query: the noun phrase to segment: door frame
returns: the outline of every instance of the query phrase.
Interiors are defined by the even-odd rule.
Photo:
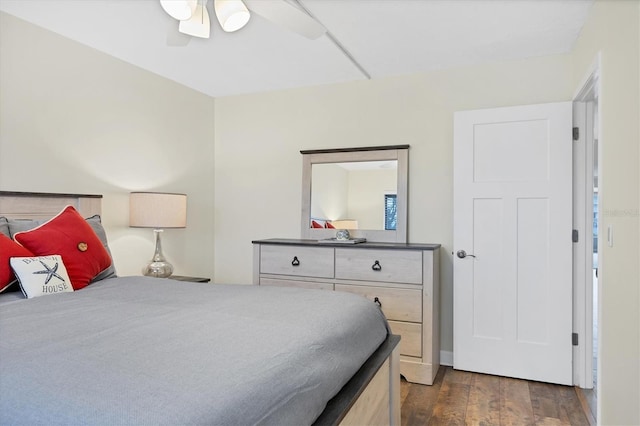
[[[574,227],[579,233],[579,240],[574,245],[573,303],[574,307],[573,318],[573,332],[578,335],[578,345],[574,346],[573,357],[574,385],[584,388],[593,388],[593,301],[592,257],[593,237],[592,233],[593,219],[593,203],[592,192],[594,176],[593,159],[594,138],[601,142],[599,116],[594,110],[601,111],[600,104],[601,93],[600,78],[601,61],[599,52],[595,61],[573,98],[574,127],[578,127],[580,134],[578,140],[574,142]],[[600,255],[602,244],[602,230],[598,227],[598,252]],[[601,300],[602,279],[598,278],[597,300]],[[602,178],[602,174],[598,173],[598,187],[600,192]],[[602,217],[601,202],[598,202],[598,218]],[[601,143],[598,143],[598,158],[601,163]],[[598,255],[598,270],[601,271],[601,256]],[[597,387],[601,382],[599,378],[600,369],[598,365],[597,372],[598,376]],[[600,357],[601,345],[598,343],[598,364]],[[598,321],[601,317],[599,305],[597,312]],[[592,132],[595,126],[597,133]]]

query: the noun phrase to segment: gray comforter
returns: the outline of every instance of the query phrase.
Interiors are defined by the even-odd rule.
[[[345,293],[268,287],[201,284],[142,277],[125,277],[103,280],[79,291],[21,300],[10,294],[4,304],[0,298],[0,424],[61,424],[70,425],[169,424],[248,425],[252,424],[297,425],[311,424],[322,411],[327,401],[334,396],[387,336],[386,321],[377,306],[361,297]]]

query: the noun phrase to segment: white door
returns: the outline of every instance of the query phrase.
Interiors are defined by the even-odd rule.
[[[458,112],[454,120],[454,368],[511,377],[570,385],[572,381],[572,139],[571,130],[572,102],[558,103]]]

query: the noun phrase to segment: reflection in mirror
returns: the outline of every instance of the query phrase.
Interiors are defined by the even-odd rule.
[[[324,227],[328,227],[327,223],[337,229],[348,229],[395,230],[397,221],[396,199],[397,189],[397,160],[352,162],[313,164],[311,182],[311,220]]]
[[[382,242],[406,242],[407,230],[408,145],[311,150],[301,151],[303,158],[301,224],[301,238],[321,240],[335,237],[338,229],[347,229],[353,238],[364,238],[369,241]]]

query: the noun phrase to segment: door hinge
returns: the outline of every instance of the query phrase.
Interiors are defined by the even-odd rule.
[[[572,345],[574,346],[578,346],[578,333],[572,333]]]
[[[573,243],[577,243],[579,240],[579,234],[578,230],[574,230],[576,229],[572,230],[572,241]]]
[[[579,140],[579,128],[577,127],[573,127],[572,131],[573,133],[573,140],[575,141]]]

